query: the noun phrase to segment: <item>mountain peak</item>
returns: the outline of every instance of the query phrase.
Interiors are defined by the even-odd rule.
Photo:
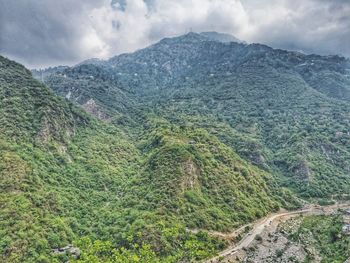
[[[210,31],[206,32],[203,32],[199,33],[200,35],[205,37],[211,40],[212,40],[225,43],[228,42],[233,42],[244,43],[244,41],[242,41],[230,34],[217,32],[215,31]]]
[[[193,42],[210,41],[214,41],[224,43],[235,42],[240,43],[244,43],[246,42],[242,41],[231,35],[226,33],[222,33],[214,31],[209,31],[207,32],[199,32],[201,33],[193,32],[189,32],[185,34],[176,37],[166,38],[163,39],[159,42],[170,42],[179,41]]]

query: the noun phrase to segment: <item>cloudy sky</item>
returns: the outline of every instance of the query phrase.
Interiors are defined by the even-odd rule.
[[[71,65],[91,57],[106,58],[125,52],[130,52],[148,45],[164,37],[180,35],[186,33],[191,29],[195,31],[216,31],[228,33],[248,42],[257,42],[280,48],[297,50],[309,53],[332,54],[339,54],[350,57],[350,0],[188,0],[0,0],[0,54],[20,62],[29,67],[44,67],[56,65]]]

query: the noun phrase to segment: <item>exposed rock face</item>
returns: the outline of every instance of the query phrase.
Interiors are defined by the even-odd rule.
[[[109,116],[101,110],[94,100],[93,99],[89,99],[86,103],[81,106],[85,109],[85,110],[93,115],[98,118],[102,120],[110,120],[110,116]]]
[[[296,175],[303,180],[310,180],[312,175],[312,171],[309,166],[307,162],[308,161],[303,160],[298,163],[298,164],[293,167],[293,171],[295,175]]]
[[[63,116],[57,116],[53,118],[48,117],[48,114],[43,117],[42,122],[41,128],[37,135],[37,139],[41,142],[47,143],[53,137],[59,138],[61,140],[59,141],[64,141],[64,138],[69,138],[75,135],[75,128],[74,122],[68,123],[70,122],[65,122],[60,119]]]
[[[183,165],[185,176],[181,185],[184,192],[186,190],[191,190],[199,187],[198,177],[200,176],[200,171],[198,166],[191,160],[187,160]]]
[[[56,254],[68,254],[74,258],[77,259],[80,257],[80,252],[79,248],[75,247],[71,244],[68,244],[67,246],[60,248],[53,249],[53,253]]]
[[[298,244],[291,243],[285,236],[278,234],[274,234],[269,241],[264,241],[271,244],[262,244],[256,247],[256,251],[248,253],[249,256],[246,258],[244,262],[253,262],[270,263],[274,263],[281,262],[279,263],[295,262],[303,262],[306,257],[306,253],[302,246]]]
[[[311,246],[308,247],[298,242],[294,242],[289,238],[288,233],[291,229],[295,229],[299,228],[302,218],[292,218],[284,223],[278,227],[277,231],[270,233],[263,233],[262,240],[258,241],[256,240],[254,244],[248,249],[246,257],[243,262],[248,263],[258,262],[261,263],[280,263],[301,262],[305,262],[308,254],[313,255],[313,263],[320,262],[320,258],[316,250]],[[310,236],[305,236],[305,240],[310,240],[313,238]]]

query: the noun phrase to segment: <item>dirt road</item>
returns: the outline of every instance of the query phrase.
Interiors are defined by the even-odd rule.
[[[219,255],[215,257],[205,261],[203,261],[207,263],[216,262],[220,258],[224,258],[228,256],[232,256],[242,249],[250,245],[257,235],[259,235],[263,232],[265,228],[271,224],[276,220],[285,217],[304,214],[308,215],[317,214],[325,214],[330,213],[335,210],[339,208],[346,208],[350,207],[350,203],[344,203],[342,204],[338,204],[320,207],[320,206],[313,205],[304,209],[288,212],[282,212],[270,215],[264,218],[259,220],[253,224],[252,230],[244,236],[238,244],[234,244],[219,253]]]

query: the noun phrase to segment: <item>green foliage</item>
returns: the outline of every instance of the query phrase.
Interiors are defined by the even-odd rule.
[[[121,248],[117,248],[113,247],[111,242],[109,241],[104,242],[98,241],[93,242],[89,239],[86,238],[79,241],[78,246],[84,251],[78,260],[74,260],[71,262],[82,263],[92,263],[103,262],[118,263],[129,262],[133,263],[140,262],[148,262],[153,263],[160,262],[155,253],[151,250],[150,246],[144,244],[141,246],[135,245],[130,249]]]
[[[169,228],[170,227],[161,226],[162,237],[157,244],[157,248],[152,247],[152,245],[142,243],[126,244],[126,246],[114,245],[109,241],[100,241],[98,240],[93,242],[88,238],[83,238],[78,241],[76,245],[81,248],[83,252],[78,260],[72,260],[77,263],[90,262],[112,262],[110,263],[135,262],[153,263],[160,262],[195,262],[210,256],[219,248],[212,238],[211,238],[205,233],[201,233],[194,235],[187,232],[182,228],[175,225]],[[161,250],[160,255],[155,252],[155,250]],[[179,234],[183,240],[179,242]],[[165,246],[163,250],[159,248]],[[219,247],[222,248],[222,243]]]
[[[191,126],[204,129],[237,152],[241,157],[269,172],[279,179],[279,183],[304,198],[328,198],[336,193],[338,196],[350,194],[349,162],[350,158],[349,114],[349,60],[338,56],[303,55],[299,53],[273,49],[259,44],[246,45],[241,43],[212,41],[200,34],[190,33],[180,37],[165,39],[154,45],[134,53],[117,56],[107,61],[89,62],[51,74],[44,80],[57,94],[64,96],[71,94],[70,99],[84,105],[86,100],[94,99],[101,108],[117,118],[115,122],[127,128],[127,133],[139,135],[135,130],[143,130],[146,121],[150,114],[166,119],[172,124],[180,126]]]
[[[335,262],[344,262],[350,255],[350,236],[342,234],[342,229],[343,223],[342,216],[308,216],[303,219],[302,223],[297,232],[294,236],[294,238],[305,244],[313,246],[318,252],[322,258],[321,263]],[[311,238],[306,238],[307,236],[311,236]]]
[[[278,210],[280,206],[277,196],[284,200],[285,196],[269,174],[241,159],[233,150],[222,143],[203,129],[188,128],[171,125],[164,121],[156,124],[151,133],[147,132],[143,137],[141,150],[147,158],[143,164],[145,171],[141,180],[146,189],[140,188],[142,194],[151,204],[150,210],[157,209],[160,214],[169,213],[182,218],[190,228],[197,228],[223,230],[227,230],[255,219],[261,217],[270,211]],[[290,198],[289,202],[294,201]]]
[[[225,243],[202,232],[193,235],[187,228],[228,230],[263,216],[282,207],[293,208],[300,206],[296,195],[307,198],[350,197],[349,105],[338,98],[347,100],[348,88],[346,60],[338,57],[309,56],[271,49],[265,46],[215,42],[196,34],[190,34],[178,38],[166,39],[146,49],[97,63],[87,62],[72,68],[61,67],[34,73],[45,81],[55,93],[80,105],[100,121],[66,100],[54,95],[47,87],[32,78],[29,71],[18,64],[0,56],[0,262],[59,262],[74,261],[69,254],[55,254],[52,250],[73,243],[81,249],[81,258],[75,262],[193,262],[209,257],[224,247]],[[330,254],[330,258],[338,258],[340,254]],[[336,86],[336,92],[328,86],[332,84]],[[328,244],[320,242],[321,246],[327,248]]]
[[[155,192],[155,199],[149,199],[146,195],[151,185],[143,179],[152,171],[140,168],[146,163],[152,163],[152,158],[147,155],[142,156],[140,151],[126,134],[112,125],[96,121],[77,108],[55,96],[39,83],[31,79],[29,72],[19,65],[1,58],[1,76],[0,94],[6,95],[6,101],[12,101],[16,96],[21,103],[16,104],[16,111],[12,112],[6,105],[1,104],[0,108],[3,133],[0,138],[0,205],[1,211],[0,230],[0,259],[4,262],[66,262],[70,254],[54,254],[53,249],[63,247],[83,237],[88,237],[94,245],[93,251],[99,249],[100,244],[114,244],[113,256],[107,260],[125,261],[162,262],[166,259],[170,262],[176,262],[180,260],[190,261],[204,258],[214,254],[224,246],[222,242],[203,233],[195,235],[189,233],[183,220],[165,210],[157,201],[162,199],[161,193]],[[77,242],[82,252],[82,260],[91,260],[96,256],[82,243]],[[22,121],[15,118],[30,115],[31,123],[39,124],[22,126]],[[41,96],[24,97],[27,91],[34,90]],[[50,112],[45,120],[40,119],[48,107]],[[95,259],[104,262],[106,256],[102,254]],[[178,154],[180,158],[184,152],[179,149]],[[17,116],[17,112],[23,112],[24,116]],[[54,113],[66,112],[62,116]],[[169,169],[164,162],[164,169]]]

